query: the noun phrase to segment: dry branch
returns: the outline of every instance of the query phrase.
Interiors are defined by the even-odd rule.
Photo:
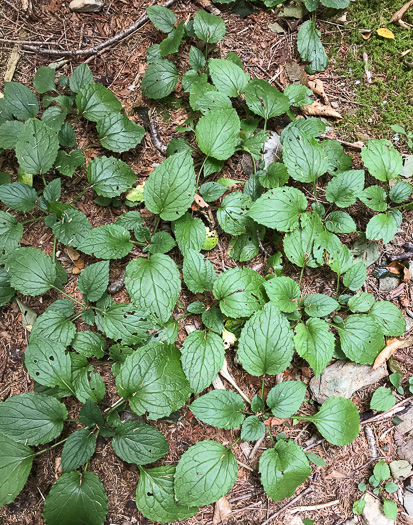
[[[412,6],[413,6],[413,0],[411,0],[405,4],[402,8],[393,15],[389,23],[399,22],[402,18],[406,11]]]
[[[275,518],[282,514],[290,507],[300,499],[306,496],[312,492],[313,492],[313,488],[312,487],[308,487],[308,488],[304,490],[278,511],[271,516],[265,521],[260,525],[267,525]]]
[[[55,56],[77,56],[94,55],[120,41],[121,41],[130,36],[137,30],[148,22],[149,18],[146,13],[128,28],[120,32],[114,36],[96,46],[86,49],[70,50],[48,49],[44,49],[40,47],[23,44],[23,50],[29,51],[40,54]],[[169,7],[174,4],[176,0],[168,0],[162,5],[165,7]]]

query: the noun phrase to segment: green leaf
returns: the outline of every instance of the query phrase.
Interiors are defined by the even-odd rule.
[[[9,213],[0,210],[0,261],[5,261],[10,254],[19,247],[21,239],[23,235],[23,225],[17,222],[13,215]]]
[[[288,97],[290,105],[297,107],[303,106],[305,105],[309,105],[313,103],[313,99],[311,98],[313,94],[312,90],[303,85],[299,84],[292,84],[287,86],[284,90],[284,95]]]
[[[383,510],[385,515],[391,520],[396,520],[397,518],[398,510],[397,505],[395,502],[385,499],[384,498],[383,506]]]
[[[322,294],[310,294],[305,298],[304,303],[305,311],[309,316],[314,317],[325,317],[330,314],[335,310],[339,309],[339,305],[336,300],[326,295]]]
[[[132,354],[127,357],[121,368],[120,372],[116,378],[116,384],[119,394],[128,400],[133,411],[139,415],[143,414],[148,411],[148,419],[157,419],[168,415],[182,407],[190,396],[191,391],[181,367],[179,350],[172,345],[165,345],[157,343],[139,348]],[[164,374],[166,369],[168,373]]]
[[[223,329],[223,316],[221,312],[218,308],[213,307],[206,311],[202,315],[202,321],[206,328],[207,328],[218,334],[221,334]]]
[[[222,390],[214,390],[196,399],[190,406],[192,413],[203,422],[218,428],[231,429],[239,427],[244,420],[244,416],[245,404],[240,395],[232,391]]]
[[[373,305],[375,301],[374,295],[369,293],[364,292],[360,292],[349,299],[347,305],[349,309],[353,312],[367,312]],[[399,312],[397,308],[398,314]]]
[[[392,482],[388,482],[390,483],[386,483],[385,488],[386,492],[389,493],[393,493],[398,491],[399,489],[398,485]]]
[[[62,472],[67,473],[76,470],[88,461],[94,453],[96,448],[96,435],[87,428],[83,428],[83,429],[73,432],[69,437],[65,443],[62,451],[61,460]]]
[[[255,394],[251,401],[251,410],[256,413],[265,410],[265,404],[262,398],[257,394]]]
[[[200,330],[195,330],[188,335],[185,340],[182,347],[181,354],[182,368],[189,382],[191,389],[197,394],[201,392],[210,385],[223,365],[225,356],[224,345],[221,337],[215,333],[209,332],[204,332]]]
[[[372,410],[382,411],[386,411],[391,409],[396,403],[396,399],[390,389],[383,387],[379,387],[374,393],[371,399],[370,406]]]
[[[209,61],[209,72],[213,82],[219,92],[231,97],[236,97],[244,93],[250,78],[249,74],[244,72],[241,68],[225,59],[215,59],[211,58]]]
[[[206,62],[205,58],[203,54],[197,47],[191,46],[189,54],[189,59],[191,67],[193,70],[198,71],[204,68],[206,64]]]
[[[391,477],[389,467],[385,460],[381,460],[374,466],[373,473],[374,477],[380,482],[385,481]]]
[[[297,487],[306,481],[311,472],[308,460],[303,450],[291,440],[287,441],[279,440],[272,449],[265,450],[260,459],[259,464],[259,471],[261,475],[261,481],[268,496],[275,501],[280,501],[293,495]]]
[[[200,193],[203,198],[206,202],[213,202],[219,199],[227,190],[225,186],[219,183],[215,182],[208,182],[203,184],[200,188]]]
[[[71,76],[69,82],[70,88],[72,92],[76,93],[80,91],[84,87],[88,85],[93,83],[93,76],[92,72],[87,64],[83,63],[76,67]]]
[[[383,188],[377,185],[373,185],[366,188],[359,196],[360,200],[367,206],[371,209],[378,211],[386,211],[387,207],[386,198],[387,200],[387,195]]]
[[[163,220],[173,221],[182,217],[192,203],[195,193],[196,177],[190,152],[186,151],[174,155],[169,157],[153,170],[145,184],[144,191],[144,198],[146,206],[152,213],[159,214]]]
[[[116,223],[121,226],[127,229],[128,230],[133,231],[136,226],[142,224],[142,217],[140,213],[136,211],[130,211],[132,212],[127,212],[123,214],[116,219]]]
[[[142,258],[131,261],[127,267],[125,281],[126,288],[134,304],[143,310],[151,312],[158,318],[160,323],[168,321],[174,308],[181,289],[180,275],[175,263],[169,256],[162,254],[155,254],[149,259]]]
[[[59,200],[61,196],[61,179],[55,179],[48,183],[45,187],[43,193],[43,197],[48,201],[59,201]]]
[[[8,183],[0,185],[0,200],[6,205],[18,211],[25,212],[30,211],[35,207],[38,196],[36,190],[29,185],[18,182]]]
[[[85,118],[91,121],[96,122],[105,117],[109,113],[119,112],[122,108],[122,104],[110,90],[101,84],[97,83],[92,83],[84,86],[79,90],[76,96],[76,104],[80,113],[84,115]]]
[[[216,501],[228,493],[235,483],[237,478],[238,470],[237,461],[232,451],[226,448],[218,442],[205,440],[197,443],[188,449],[182,456],[176,468],[174,482],[175,496],[179,503],[183,505],[194,505],[198,506],[207,505]]]
[[[334,233],[352,233],[357,231],[357,226],[353,219],[348,213],[340,211],[337,211],[330,213],[326,222],[326,228],[330,231]]]
[[[350,444],[358,435],[360,430],[360,420],[358,411],[355,405],[351,400],[341,397],[333,397],[324,402],[318,413],[305,419],[311,421],[316,425],[318,430],[325,439],[333,445],[342,446]]]
[[[43,94],[49,91],[56,91],[55,82],[55,76],[56,72],[53,68],[46,66],[42,66],[37,70],[33,80],[33,85],[37,93]]]
[[[214,267],[209,260],[204,260],[204,258],[201,254],[194,250],[188,250],[184,258],[183,269],[183,277],[188,289],[194,293],[200,293],[211,290],[216,279],[216,275]]]
[[[328,184],[326,190],[326,198],[329,203],[334,203],[339,207],[346,208],[354,204],[364,188],[364,170],[352,170],[342,172],[335,176]]]
[[[183,38],[185,30],[185,23],[186,22],[182,21],[178,24],[177,28],[172,31],[160,44],[159,49],[161,56],[165,56],[173,53],[177,53]]]
[[[263,173],[257,172],[257,176],[260,183],[264,188],[275,188],[280,187],[285,185],[289,178],[288,174],[287,169],[283,163],[272,162]]]
[[[52,342],[56,341],[62,344],[66,347],[70,344],[74,337],[76,330],[76,328],[74,324],[66,318],[65,314],[60,311],[47,309],[44,313],[37,318],[34,323],[31,332],[31,337],[36,338],[41,338],[50,340]]]
[[[52,227],[53,235],[63,244],[75,247],[79,247],[92,231],[92,227],[87,217],[79,210],[73,208],[69,208],[63,212],[61,218]]]
[[[377,240],[382,239],[383,243],[387,243],[391,241],[397,232],[398,225],[395,219],[389,214],[380,213],[372,218],[369,222],[366,229],[366,237],[371,240]]]
[[[335,339],[333,334],[329,330],[329,326],[325,321],[315,318],[307,320],[306,324],[301,323],[296,326],[295,333],[294,342],[297,352],[302,358],[306,360],[314,371],[316,377],[318,377],[328,364],[333,356]]]
[[[317,454],[306,452],[306,455],[310,462],[317,466],[326,466],[326,464],[324,460],[319,456]]]
[[[300,297],[300,290],[297,283],[289,277],[276,277],[269,280],[264,283],[264,287],[271,302],[276,307],[283,312],[290,313],[296,311],[298,307],[298,300]]]
[[[402,156],[394,147],[390,141],[383,139],[374,139],[368,141],[361,151],[361,157],[366,167],[375,178],[381,181],[387,181],[396,178],[401,172],[403,165]]]
[[[94,332],[88,331],[79,331],[81,332],[76,332],[75,336],[70,345],[80,354],[86,357],[90,357],[94,356],[98,358],[103,357],[106,346],[106,342],[104,338],[99,334]]]
[[[236,236],[246,232],[248,226],[252,224],[251,218],[247,216],[248,211],[252,202],[250,198],[246,195],[238,192],[234,192],[226,196],[223,200],[221,205],[217,211],[217,219],[222,229],[227,233]]]
[[[180,504],[175,500],[174,487],[174,478],[176,469],[175,465],[169,465],[150,469],[141,469],[138,484],[136,491],[136,503],[139,510],[145,517],[154,522],[167,523],[176,520],[183,520],[192,516],[198,512],[198,508]]]
[[[313,138],[298,130],[292,128],[284,141],[283,150],[283,159],[289,175],[295,180],[304,183],[313,182],[328,171],[328,159],[321,145]]]
[[[289,109],[290,105],[289,98],[274,87],[267,81],[260,79],[252,79],[248,84],[245,90],[245,99],[248,106],[251,111],[267,120],[270,118],[284,114]]]
[[[90,255],[93,254],[98,258],[107,259],[119,259],[127,255],[132,250],[133,246],[132,242],[130,240],[130,233],[122,227],[115,224],[108,224],[93,229],[90,233],[81,243],[78,247],[79,250]]]
[[[367,277],[366,266],[364,262],[360,261],[352,266],[345,274],[343,280],[343,284],[348,288],[353,291],[355,291],[361,288],[365,282]]]
[[[297,39],[297,48],[302,59],[309,62],[309,66],[312,70],[319,71],[324,71],[327,67],[328,63],[328,59],[320,38],[321,32],[317,29],[313,20],[310,20],[301,25]]]
[[[214,296],[220,303],[220,309],[224,315],[235,318],[242,317],[248,317],[261,308],[265,302],[263,295],[262,286],[265,280],[258,273],[248,268],[232,268],[220,274],[214,284],[213,291]]]
[[[394,202],[398,204],[406,200],[411,196],[413,189],[411,184],[405,181],[401,181],[394,185],[390,190],[389,194],[389,198]]]
[[[6,268],[9,273],[11,286],[24,295],[29,295],[33,296],[40,295],[48,291],[54,284],[56,277],[56,270],[52,258],[47,256],[45,253],[38,249],[30,247],[17,249],[14,253]]]
[[[106,492],[102,483],[96,474],[88,471],[81,473],[76,471],[63,474],[52,487],[44,503],[44,518],[47,525],[72,525],[77,524],[100,525],[104,524],[108,509]]]
[[[241,435],[241,439],[248,441],[256,441],[263,437],[265,433],[265,426],[263,422],[258,419],[255,415],[253,415],[246,418],[242,425]]]
[[[366,503],[364,498],[357,500],[353,503],[353,508],[352,506],[353,513],[357,515],[361,515],[363,512]]]
[[[12,114],[16,119],[24,121],[36,116],[39,111],[39,105],[36,97],[30,89],[16,82],[6,82],[4,88],[4,97],[7,112]]]
[[[238,357],[244,369],[249,373],[256,376],[260,376],[264,374],[274,375],[282,372],[287,368],[291,361],[293,354],[293,334],[288,322],[284,315],[275,307],[271,303],[267,303],[262,310],[254,314],[246,323],[242,330],[239,342]]]
[[[347,317],[339,331],[340,340],[342,349],[348,358],[355,362],[363,364],[372,364],[379,353],[385,347],[385,343],[382,330],[379,323],[373,317],[356,314]]]
[[[0,448],[0,471],[1,475],[0,482],[0,505],[1,507],[12,502],[22,490],[25,484],[30,472],[33,460],[33,451],[27,446],[4,434],[0,434],[0,440],[2,444]]]
[[[343,9],[347,8],[350,4],[350,0],[321,0],[321,2],[324,6],[336,9]]]
[[[164,254],[168,252],[173,249],[176,245],[176,243],[172,236],[166,232],[161,231],[154,234],[151,239],[151,244],[147,247],[147,252],[148,250],[151,254],[160,253]],[[145,247],[143,251],[146,251]]]
[[[124,461],[138,465],[143,465],[155,462],[167,454],[169,450],[168,442],[160,431],[144,423],[133,421],[129,421],[122,423],[116,429],[116,433],[112,441],[112,446],[116,454]]]
[[[25,365],[29,374],[41,385],[52,387],[58,386],[73,392],[71,385],[71,368],[69,355],[65,354],[65,346],[55,341],[53,342],[48,339],[39,339],[31,338],[25,352]]]
[[[285,127],[280,136],[282,145],[284,143],[290,134],[297,135],[297,133],[305,133],[307,136],[315,138],[322,134],[326,131],[326,126],[323,121],[314,117],[310,117],[306,119],[297,119],[292,122]]]
[[[169,33],[174,30],[174,25],[177,19],[175,14],[169,9],[163,6],[157,5],[152,5],[154,6],[149,6],[146,10],[148,16],[151,21],[156,28],[164,33]]]
[[[79,419],[82,424],[88,427],[93,427],[97,425],[101,427],[104,426],[104,420],[100,410],[94,402],[89,399],[83,406],[80,411],[79,415]]]
[[[272,413],[275,417],[284,418],[289,418],[298,411],[305,398],[306,386],[304,383],[297,381],[284,381],[271,389],[268,394],[266,402]]]
[[[8,274],[4,268],[0,267],[0,307],[8,303],[12,299],[15,294],[15,290],[10,286],[9,278]]]
[[[111,306],[104,314],[102,329],[106,336],[115,341],[121,339],[123,344],[139,345],[148,338],[148,330],[153,329],[155,323],[147,321],[147,313],[140,311],[136,311],[132,304],[118,303]]]
[[[141,85],[142,90],[145,96],[152,99],[160,99],[165,97],[173,91],[178,81],[179,76],[175,64],[165,59],[160,59],[150,64],[147,69]]]
[[[257,233],[257,225],[252,222],[247,228],[247,232],[231,239],[229,244],[228,255],[238,261],[242,262],[249,261],[258,254],[259,250],[259,245]],[[259,229],[262,230],[263,226]]]
[[[406,330],[406,321],[401,310],[398,309],[395,305],[388,301],[377,301],[374,305],[369,314],[371,316],[378,322],[381,327],[383,334],[387,336],[402,336]]]
[[[32,174],[43,174],[50,170],[55,162],[59,147],[59,142],[56,133],[43,122],[35,119],[30,119],[24,125],[24,127],[17,140],[16,145],[16,156],[20,167],[26,172]]]
[[[16,441],[22,441],[27,445],[37,445],[46,443],[58,437],[61,433],[63,429],[63,424],[67,416],[67,411],[65,406],[54,398],[45,395],[30,393],[23,393],[9,398],[0,405],[0,426],[3,432]]]
[[[112,197],[118,196],[130,188],[136,181],[136,176],[132,169],[124,162],[114,157],[103,157],[97,157],[90,162],[87,169],[87,173],[89,182],[99,196]]]
[[[352,164],[352,157],[344,152],[343,146],[337,141],[328,139],[320,143],[327,154],[328,158],[328,171],[331,175],[335,175],[339,173],[344,171],[351,170]]]
[[[128,117],[119,113],[111,113],[97,121],[97,130],[102,146],[109,150],[120,153],[128,151],[134,148],[140,143],[144,136],[145,132],[144,128],[130,120]]]
[[[18,137],[24,128],[24,124],[22,122],[15,120],[7,121],[0,125],[0,148],[9,149],[15,148]]]
[[[59,132],[64,122],[67,115],[67,111],[66,108],[62,108],[57,106],[53,106],[46,109],[43,113],[41,120],[50,128],[57,133]]]
[[[60,150],[57,155],[56,159],[55,164],[56,169],[62,174],[69,177],[72,177],[78,167],[83,165],[85,162],[85,157],[82,151],[78,150],[72,150],[68,152]]]
[[[79,290],[82,294],[87,296],[87,300],[94,302],[100,299],[108,287],[109,281],[109,261],[102,261],[90,265],[82,271],[81,275],[79,276],[78,285]]]
[[[205,226],[201,219],[197,218],[192,218],[190,213],[186,213],[178,220],[174,224],[174,232],[179,249],[184,256],[191,250],[200,251],[206,238],[206,231]]]
[[[71,147],[75,146],[76,142],[76,135],[72,127],[68,122],[64,123],[59,132],[58,135],[59,142],[61,146],[66,147]]]
[[[304,212],[307,206],[307,200],[301,191],[292,187],[283,187],[270,190],[251,205],[248,215],[260,224],[283,232],[292,231],[298,226],[299,217],[302,212]]]
[[[216,43],[221,40],[224,36],[226,32],[226,28],[225,23],[220,17],[215,15],[206,13],[205,11],[200,10],[195,13],[193,28],[196,36],[202,40],[207,43]],[[211,61],[208,63],[211,64]]]
[[[196,139],[199,147],[204,154],[219,160],[225,160],[232,156],[235,151],[240,130],[240,121],[235,109],[226,109],[224,110],[213,110],[209,112],[200,119],[196,128]]]

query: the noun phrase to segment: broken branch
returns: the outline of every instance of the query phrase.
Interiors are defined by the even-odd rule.
[[[411,0],[405,4],[402,8],[393,15],[389,22],[390,24],[392,23],[399,22],[407,10],[412,6],[413,6],[413,0]]]
[[[308,488],[304,490],[292,500],[278,511],[271,516],[265,521],[260,525],[267,525],[275,518],[282,514],[291,506],[297,501],[302,498],[313,492],[313,488],[312,487],[308,487]]]

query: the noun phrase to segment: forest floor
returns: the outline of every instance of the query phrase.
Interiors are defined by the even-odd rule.
[[[345,21],[341,12],[325,9],[317,12],[317,18],[330,59],[329,68],[314,77],[322,81],[329,100],[337,103],[343,120],[329,119],[330,135],[351,143],[376,138],[392,139],[391,124],[399,124],[412,131],[413,79],[410,62],[400,54],[412,45],[412,31],[395,27],[396,40],[383,41],[373,32],[366,41],[359,29],[376,29],[405,2],[358,0],[352,2]],[[59,0],[33,0],[30,12],[21,10],[19,1],[3,0],[0,4],[0,92],[14,40],[48,41],[64,49],[77,49],[97,45],[130,25],[140,17],[149,3],[141,0],[107,0],[102,11],[96,14],[74,14]],[[217,56],[233,51],[241,58],[245,69],[251,76],[268,80],[281,90],[302,77],[304,68],[296,49],[296,35],[302,20],[292,18],[281,21],[274,11],[257,8],[243,19],[222,4],[216,4],[227,26],[226,36],[218,46]],[[178,98],[179,92],[160,102],[145,99],[138,87],[147,67],[146,51],[149,46],[160,41],[160,34],[149,22],[132,36],[87,60],[96,80],[111,89],[131,114],[141,107],[151,107],[160,138],[165,144],[178,135],[175,128],[187,119],[187,111]],[[341,448],[323,442],[312,450],[325,460],[327,467],[314,467],[315,474],[297,493],[311,484],[313,491],[293,506],[317,505],[339,500],[333,505],[313,511],[301,511],[299,517],[313,519],[317,525],[338,525],[353,516],[352,503],[361,496],[356,484],[368,480],[372,469],[368,444],[363,431],[352,444]],[[135,491],[139,474],[137,466],[122,462],[113,452],[107,439],[99,437],[97,450],[88,467],[104,482],[109,502],[107,523],[119,525],[151,523],[136,510]],[[20,311],[16,303],[9,303],[0,312],[0,400],[33,389],[33,382],[24,369],[22,359],[29,335],[22,325]],[[0,510],[0,524],[41,525],[44,496],[59,475],[59,447],[36,458],[26,487],[13,503]],[[289,501],[274,503],[267,497],[258,480],[257,459],[250,464],[239,446],[232,449],[241,463],[237,482],[227,497],[233,509],[227,524],[261,524]],[[186,449],[201,439],[213,439],[225,444],[233,441],[237,431],[226,431],[200,424],[185,407],[176,422],[169,419],[156,422],[155,426],[164,433],[170,444],[170,452],[161,463],[175,463]],[[138,175],[138,183],[143,183],[155,165],[164,160],[147,135],[136,149],[121,156]],[[128,208],[100,207],[93,202],[93,192],[88,192],[78,202],[78,206],[88,217],[94,227],[111,222]],[[390,300],[404,311],[413,305],[413,281],[407,282],[398,296],[380,290],[378,280],[371,275],[374,265],[368,268],[366,290],[380,299]],[[392,419],[383,419],[371,424],[377,444],[379,456],[391,461],[397,458]],[[12,80],[31,86],[36,69],[56,59],[22,51]],[[32,222],[25,232],[22,244],[37,247],[52,254],[53,234],[42,222]],[[382,247],[380,266],[393,253],[399,253],[404,242],[412,242],[413,212],[408,212],[394,241]],[[229,367],[239,386],[250,398],[260,389],[261,380],[245,373],[234,361],[234,351],[228,350],[227,355]],[[333,285],[333,278],[321,268],[304,274],[303,292],[313,293]],[[237,264],[227,255],[229,238],[223,233],[217,246],[208,256],[218,271]],[[186,19],[203,7],[210,9],[209,1],[177,0],[172,8],[179,20]],[[40,315],[59,295],[53,290],[39,298],[26,297],[26,304]],[[280,430],[304,445],[311,437],[311,430],[306,422],[293,427],[283,426]],[[70,276],[64,292],[75,295],[77,277],[74,264],[63,251],[59,260]],[[295,358],[289,377],[308,383],[313,373],[302,359]],[[106,399],[110,404],[118,397],[108,363],[100,368],[107,387]],[[377,384],[356,393],[353,399],[361,413],[369,411],[369,399]],[[224,166],[222,175],[243,181],[246,177],[236,157]],[[212,523],[214,509],[212,504],[184,523],[188,525]],[[76,177],[62,180],[62,188],[68,199],[80,191],[84,182]],[[400,366],[406,376],[413,376],[413,359],[409,357],[409,348],[398,352]],[[266,268],[264,254],[260,252],[247,266],[264,273]],[[194,299],[193,294],[182,292],[175,317],[185,312],[184,307]],[[0,156],[0,171],[17,172],[12,158]],[[373,84],[368,84],[362,57],[364,51],[369,55]],[[69,76],[82,59],[75,58],[58,70]],[[196,322],[190,317],[180,321],[180,342],[185,338],[185,325]],[[111,281],[118,277],[123,268],[119,262],[111,265]],[[361,158],[357,149],[348,148],[356,168]],[[401,153],[408,153],[407,144],[401,136],[396,144]],[[287,512],[273,522],[290,524],[292,515]],[[285,32],[276,34],[268,27],[278,20]],[[97,147],[85,150],[87,162],[100,151]],[[273,125],[280,132],[287,123],[280,119]],[[265,383],[266,392],[275,384],[270,376]],[[398,524],[413,523],[400,513]],[[73,400],[68,412],[79,410],[78,403]],[[127,299],[123,291],[113,298],[118,301]],[[142,214],[150,225],[151,214],[142,209]],[[404,19],[413,24],[412,8]],[[284,272],[295,277],[287,262]],[[358,219],[364,226],[368,219],[360,215]],[[188,56],[186,48],[178,62]],[[404,337],[412,339],[412,331]],[[176,250],[177,263],[181,257]]]

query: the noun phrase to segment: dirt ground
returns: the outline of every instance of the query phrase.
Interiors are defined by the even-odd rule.
[[[21,10],[20,0],[0,0],[0,87],[15,40],[23,39],[39,42],[53,42],[53,47],[76,49],[97,45],[132,24],[150,3],[140,0],[107,0],[104,8],[99,14],[74,14],[59,0],[29,0],[29,11]],[[313,467],[313,476],[296,491],[296,495],[310,485],[314,490],[291,507],[306,506],[338,501],[334,505],[314,511],[300,511],[299,517],[313,519],[316,525],[339,525],[352,515],[352,503],[361,496],[356,484],[368,480],[372,470],[368,445],[363,430],[350,446],[336,447],[323,442],[311,449],[325,460],[327,467]],[[146,68],[146,49],[162,37],[149,22],[131,37],[88,61],[96,80],[108,86],[122,102],[130,114],[142,106],[154,108],[154,118],[161,140],[166,144],[177,135],[175,128],[187,118],[185,108],[178,103],[155,103],[142,96],[139,86]],[[284,66],[294,62],[303,70],[295,45],[297,30],[302,21],[289,18],[284,35],[276,35],[267,26],[278,20],[272,11],[259,10],[243,19],[218,4],[227,26],[227,34],[216,50],[217,56],[233,51],[239,55],[251,76],[269,80],[282,90],[291,82]],[[113,453],[108,439],[99,436],[97,450],[88,467],[99,476],[106,488],[109,504],[107,524],[123,525],[152,523],[137,511],[135,501],[135,491],[139,475],[137,467],[122,461]],[[29,335],[22,327],[20,310],[13,302],[0,310],[0,400],[33,389],[33,382],[24,369],[22,359]],[[60,472],[59,447],[36,458],[26,487],[13,503],[0,510],[0,524],[41,525],[44,498]],[[250,464],[239,445],[233,449],[240,463],[238,480],[228,496],[233,509],[227,524],[261,524],[289,501],[275,503],[268,499],[260,484],[257,470],[259,454]],[[170,453],[157,464],[176,463],[185,450],[201,439],[213,439],[228,445],[237,437],[237,431],[218,430],[198,422],[185,407],[174,422],[169,418],[154,425],[164,433],[170,444]],[[356,109],[357,101],[347,79],[336,74],[332,66],[318,76],[331,100],[339,100],[342,114]],[[121,156],[133,169],[143,183],[155,165],[163,160],[147,134],[139,147]],[[375,436],[379,455],[389,461],[396,459],[395,428],[389,418],[370,424]],[[86,213],[93,226],[111,222],[128,208],[99,207],[92,202],[95,196],[91,190],[78,201],[79,209]],[[30,85],[36,69],[56,59],[22,51],[13,80]],[[53,243],[51,231],[43,223],[33,222],[25,228],[23,244],[38,247],[51,254]],[[306,272],[303,282],[303,294],[335,287],[333,275],[322,268]],[[250,397],[259,391],[262,380],[250,376],[234,363],[234,351],[228,350],[227,355],[230,370],[243,391]],[[382,247],[381,263],[389,255],[400,252],[403,243],[411,241],[413,212],[405,214],[401,230],[393,243]],[[305,448],[314,438],[314,427],[302,421],[294,427],[285,425],[279,429]],[[224,235],[209,256],[217,271],[236,266],[235,261],[227,256],[229,238]],[[186,19],[203,6],[211,6],[207,1],[178,0],[172,8],[179,20]],[[78,299],[73,263],[58,244],[60,260],[70,277],[64,291]],[[297,356],[285,376],[308,383],[312,376],[311,369]],[[26,304],[40,314],[58,297],[57,292],[51,291],[39,298],[23,297]],[[108,363],[99,368],[107,387],[106,403],[110,404],[118,398]],[[78,193],[84,183],[83,177],[62,178],[63,193],[67,198]],[[371,393],[379,385],[357,392],[353,400],[361,413],[368,412]],[[201,509],[196,516],[183,522],[188,525],[212,523],[214,509],[212,505]],[[413,303],[411,280],[399,296],[389,298],[400,308],[409,309]],[[238,158],[234,157],[225,167],[222,176],[245,180]],[[399,364],[408,378],[413,374],[413,359],[409,357],[409,348],[398,352]],[[340,55],[347,52],[345,34],[320,21],[321,31],[337,34]],[[389,299],[386,293],[380,292],[378,282],[370,273],[364,289],[380,299]],[[128,258],[111,264],[111,281],[118,276],[125,264],[139,252],[136,246]],[[0,157],[0,171],[9,171],[15,175],[16,168],[10,152]],[[264,274],[266,264],[261,253],[246,265]],[[69,75],[82,60],[76,57],[58,71]],[[181,321],[178,343],[185,337],[185,325],[199,322],[190,317]],[[275,524],[290,524],[293,515],[287,512],[273,520]],[[185,305],[194,300],[194,295],[184,289],[179,300]],[[76,415],[81,405],[70,399],[68,406],[70,415]],[[92,130],[87,128],[80,138],[80,146],[90,141]],[[177,67],[184,69],[188,49],[185,45]],[[97,147],[86,150],[87,161],[102,152]],[[283,272],[297,278],[294,267],[286,261]],[[359,213],[357,226],[364,229],[369,217]],[[323,199],[326,180],[319,179],[319,194]],[[349,149],[356,167],[360,157],[357,150]],[[275,385],[275,377],[268,377],[265,386],[267,391]],[[124,290],[114,297],[117,302],[128,299]],[[348,136],[343,130],[340,137],[348,141],[358,140],[356,136]],[[286,123],[280,120],[273,123],[276,130],[281,130]],[[400,512],[398,524],[411,523]],[[141,210],[149,227],[153,217]],[[175,249],[171,254],[179,263],[181,255]],[[303,407],[309,413],[315,409],[307,402]],[[269,244],[266,249],[277,252],[277,246]],[[185,311],[177,308],[174,315],[180,316]],[[72,423],[67,426],[73,431],[77,425]],[[134,83],[139,87],[133,90],[128,88]],[[271,444],[263,441],[262,450]],[[355,237],[348,235],[349,245]],[[398,502],[394,493],[390,498]]]

